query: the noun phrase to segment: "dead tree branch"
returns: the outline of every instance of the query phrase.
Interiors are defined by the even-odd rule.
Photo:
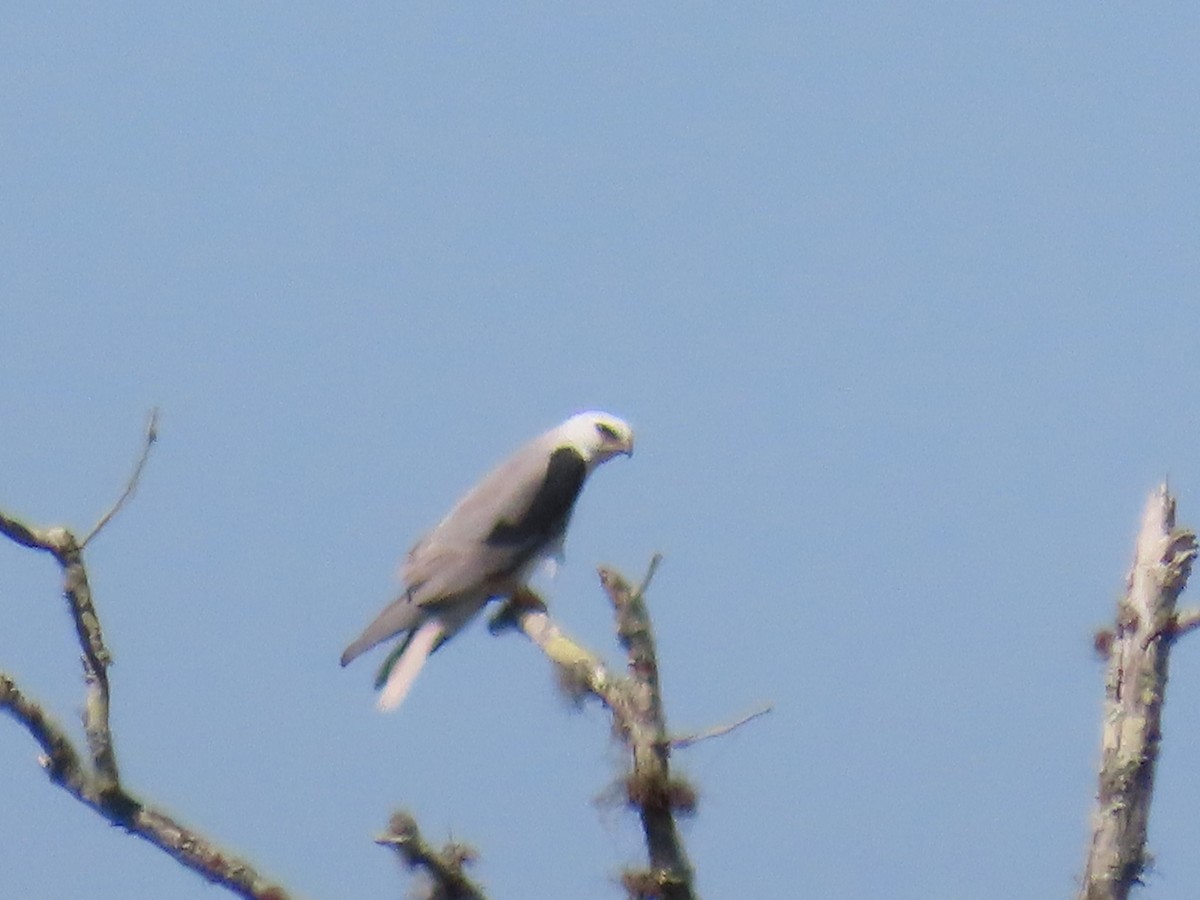
[[[578,695],[592,695],[599,699],[613,717],[613,730],[631,752],[632,768],[624,780],[626,800],[639,816],[648,851],[649,867],[624,872],[622,881],[630,897],[639,900],[690,900],[694,897],[693,872],[676,825],[675,814],[694,812],[696,794],[687,781],[671,776],[669,762],[672,740],[668,733],[662,701],[654,634],[643,596],[661,559],[655,556],[640,587],[634,589],[617,571],[603,566],[599,571],[600,581],[614,609],[618,638],[627,655],[629,675],[617,676],[599,658],[569,638],[549,618],[544,604],[529,591],[508,602],[492,620],[493,632],[508,626],[519,627],[558,667],[566,684]]]
[[[0,708],[23,726],[42,748],[41,765],[53,782],[114,824],[153,844],[208,880],[250,900],[287,900],[290,894],[258,873],[249,863],[229,853],[164,812],[137,799],[121,782],[109,717],[110,691],[108,672],[111,656],[106,647],[83,560],[83,546],[110,521],[134,491],[156,436],[156,415],[151,416],[144,450],[122,495],[96,524],[81,544],[66,527],[36,528],[0,511],[0,533],[22,546],[50,553],[61,568],[63,590],[81,650],[85,691],[83,722],[87,746],[86,762],[65,731],[19,687],[14,676],[0,671]]]
[[[1106,649],[1108,661],[1100,774],[1092,836],[1078,900],[1125,900],[1148,862],[1145,848],[1155,769],[1161,738],[1161,719],[1168,674],[1168,655],[1176,636],[1197,626],[1194,613],[1176,614],[1176,602],[1185,585],[1198,549],[1195,533],[1175,526],[1176,503],[1164,484],[1151,495],[1145,508],[1124,596],[1118,604],[1115,627],[1097,646]]]
[[[397,811],[391,818],[387,831],[376,838],[376,843],[393,849],[407,868],[423,870],[429,882],[424,895],[425,900],[485,900],[483,892],[465,874],[465,867],[478,856],[469,845],[451,842],[437,850],[425,842],[412,815],[404,811]]]

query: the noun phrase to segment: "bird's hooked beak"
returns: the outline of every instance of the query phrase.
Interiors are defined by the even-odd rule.
[[[613,440],[607,442],[608,444],[607,450],[611,456],[620,455],[624,455],[628,457],[632,457],[634,448],[634,439],[632,431],[626,431]]]
[[[605,441],[595,458],[596,463],[607,461],[619,455],[630,457],[633,455],[634,443],[632,434],[624,434],[619,437],[611,438]]]
[[[588,423],[591,435],[583,439],[588,446],[595,462],[602,462],[618,455],[632,456],[634,447],[633,431],[628,424],[614,417],[601,414],[581,414],[579,418]]]

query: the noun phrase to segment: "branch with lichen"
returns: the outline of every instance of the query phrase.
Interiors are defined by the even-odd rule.
[[[397,811],[390,819],[387,831],[375,838],[377,844],[391,848],[407,868],[423,871],[428,881],[421,896],[425,900],[484,900],[484,893],[465,875],[465,868],[478,857],[475,850],[468,845],[451,841],[438,850],[425,842],[413,816],[405,811]]]
[[[133,494],[157,434],[157,414],[151,414],[142,453],[123,493],[80,542],[70,531],[64,527],[38,528],[0,511],[0,533],[21,546],[49,553],[61,567],[63,591],[82,653],[85,700],[82,717],[87,747],[86,760],[63,728],[19,686],[12,675],[0,671],[0,709],[24,727],[43,750],[40,763],[52,781],[112,823],[153,844],[190,869],[239,896],[256,900],[287,900],[290,894],[258,873],[249,863],[223,850],[187,826],[133,796],[121,782],[109,717],[110,691],[108,668],[112,659],[104,641],[83,558],[83,547],[100,533]]]
[[[1107,658],[1104,723],[1099,783],[1089,851],[1078,900],[1125,900],[1148,864],[1146,841],[1155,770],[1161,738],[1161,719],[1168,674],[1168,656],[1176,638],[1200,625],[1200,614],[1193,610],[1176,610],[1177,599],[1184,588],[1198,550],[1195,533],[1175,526],[1176,502],[1164,484],[1151,495],[1144,510],[1126,590],[1118,605],[1114,629],[1098,633],[1095,648]]]
[[[661,693],[654,635],[644,596],[661,558],[655,556],[642,583],[636,589],[614,569],[602,567],[598,576],[614,610],[618,638],[626,653],[628,674],[617,675],[598,657],[565,635],[549,616],[543,602],[528,590],[511,599],[491,621],[492,631],[518,627],[557,665],[562,682],[575,697],[594,696],[610,711],[614,731],[630,751],[633,765],[622,781],[626,800],[639,817],[648,851],[648,867],[626,870],[621,879],[630,898],[688,900],[694,896],[693,871],[676,824],[676,814],[690,814],[696,807],[696,792],[685,780],[671,775],[669,761],[673,740],[668,733]]]

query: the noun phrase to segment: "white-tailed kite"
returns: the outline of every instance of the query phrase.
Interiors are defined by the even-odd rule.
[[[601,411],[579,413],[521,447],[461,498],[441,522],[409,551],[401,571],[405,591],[382,611],[340,657],[342,667],[380,642],[403,633],[403,642],[385,659],[376,683],[383,688],[378,703],[380,710],[395,709],[403,700],[430,653],[465,626],[491,599],[510,596],[524,583],[542,559],[558,557],[575,502],[589,473],[617,454],[632,455],[634,434],[625,421]]]

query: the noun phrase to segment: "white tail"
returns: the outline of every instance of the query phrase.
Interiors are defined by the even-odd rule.
[[[408,644],[400,658],[392,667],[377,702],[377,708],[381,711],[390,711],[396,709],[406,697],[412,685],[434,647],[443,634],[444,629],[442,623],[435,617],[423,623],[409,639]]]

